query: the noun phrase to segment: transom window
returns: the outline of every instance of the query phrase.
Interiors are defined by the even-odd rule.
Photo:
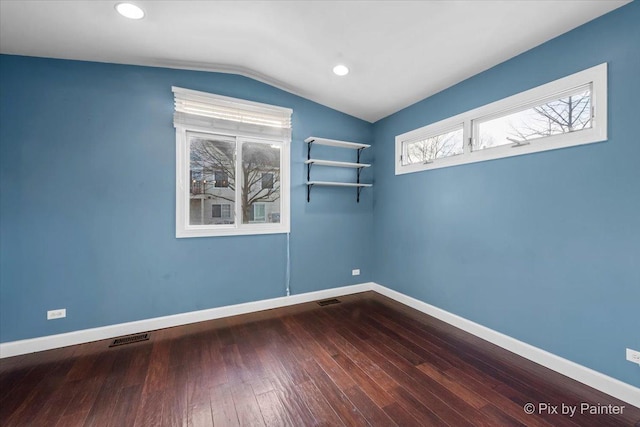
[[[586,70],[518,94],[401,135],[396,137],[396,174],[401,174],[536,152],[603,141],[607,139],[607,63]]]
[[[428,164],[437,159],[463,154],[463,127],[461,123],[457,128],[413,141],[406,141],[403,145],[403,152],[402,159],[403,165],[415,164],[417,163]]]
[[[472,139],[472,150],[476,151],[515,143],[522,145],[536,139],[584,130],[592,128],[591,89],[591,84],[570,91],[567,95],[558,94],[545,101],[540,101],[531,106],[520,108],[510,112],[506,111],[501,112],[495,117],[490,116],[473,121],[474,134],[478,137]]]
[[[177,88],[173,88],[176,99],[176,113],[174,119],[176,130],[177,148],[176,237],[192,237],[249,234],[282,233],[289,231],[289,170],[290,120],[291,110]]]

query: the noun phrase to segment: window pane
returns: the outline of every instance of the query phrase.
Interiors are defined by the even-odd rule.
[[[189,225],[228,224],[234,224],[233,210],[230,210],[228,217],[224,215],[224,206],[235,202],[235,141],[227,138],[200,134],[188,134],[190,151],[190,190]]]
[[[226,172],[222,171],[215,171],[215,177],[214,175],[215,183],[215,187],[229,187],[229,180],[228,175]]]
[[[455,130],[420,140],[404,143],[403,152],[403,160],[402,164],[406,165],[418,163],[426,163],[431,162],[436,159],[459,155],[463,153],[463,129],[461,127]]]
[[[528,141],[549,136],[573,132],[585,129],[591,128],[592,124],[591,117],[591,89],[584,87],[569,95],[513,113],[479,123],[477,127],[478,136],[473,140],[473,151]]]
[[[256,222],[280,222],[280,146],[261,143],[251,143],[247,142],[242,145],[242,212],[243,223]],[[264,185],[265,175],[269,176],[268,182]]]

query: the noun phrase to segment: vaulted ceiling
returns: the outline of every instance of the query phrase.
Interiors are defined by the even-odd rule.
[[[226,72],[246,75],[371,122],[382,118],[625,4],[627,0],[551,1],[225,1],[131,1],[145,10],[146,16],[138,21],[125,19],[115,12],[116,1],[76,0],[16,1],[0,0],[0,52],[10,54]],[[332,69],[338,62],[347,65],[352,71],[345,77],[334,76]]]

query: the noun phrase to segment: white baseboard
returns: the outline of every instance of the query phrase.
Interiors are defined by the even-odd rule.
[[[276,308],[345,295],[371,290],[372,283],[363,283],[361,284],[353,285],[264,300],[239,304],[148,319],[100,327],[47,336],[4,343],[0,343],[0,358],[3,358],[53,349],[126,335],[189,324],[204,321]]]
[[[434,306],[375,283],[370,288],[376,292],[445,322],[514,353],[593,388],[640,408],[640,389],[631,385],[531,345]]]
[[[0,358],[14,356],[143,332],[254,312],[367,291],[371,290],[445,322],[514,353],[623,401],[640,408],[640,389],[618,380],[503,334],[474,322],[373,282],[359,284],[288,296],[161,317],[54,335],[4,343],[0,343]]]

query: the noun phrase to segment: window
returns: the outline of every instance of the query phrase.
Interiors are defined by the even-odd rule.
[[[227,219],[231,218],[231,205],[229,204],[213,204],[212,207],[212,217],[214,218]]]
[[[249,221],[252,222],[265,222],[266,218],[265,211],[265,204],[263,203],[255,203],[252,205],[252,209],[250,212],[250,216]]]
[[[262,182],[261,184],[263,189],[272,189],[273,187],[273,180],[274,176],[273,173],[268,172],[270,173],[262,173]]]
[[[415,141],[405,141],[403,148],[402,163],[405,165],[420,163],[426,164],[431,163],[437,159],[463,154],[463,131],[462,124],[455,129],[424,138],[421,138]]]
[[[607,140],[607,63],[600,65],[504,99],[401,135],[396,137],[396,174],[401,174],[537,152],[603,141]]]
[[[174,117],[177,144],[176,181],[176,237],[196,237],[248,234],[283,233],[289,231],[289,174],[290,122],[291,110],[193,91],[174,87],[176,110]]]
[[[590,85],[572,91],[565,95],[555,95],[549,100],[537,102],[532,106],[519,108],[514,111],[500,112],[497,117],[487,117],[473,121],[477,137],[472,140],[472,150],[476,151],[505,145],[516,144],[523,145],[535,139],[590,129],[592,124],[591,93]]]
[[[229,187],[229,178],[227,173],[223,171],[216,171],[215,174],[215,187]]]

